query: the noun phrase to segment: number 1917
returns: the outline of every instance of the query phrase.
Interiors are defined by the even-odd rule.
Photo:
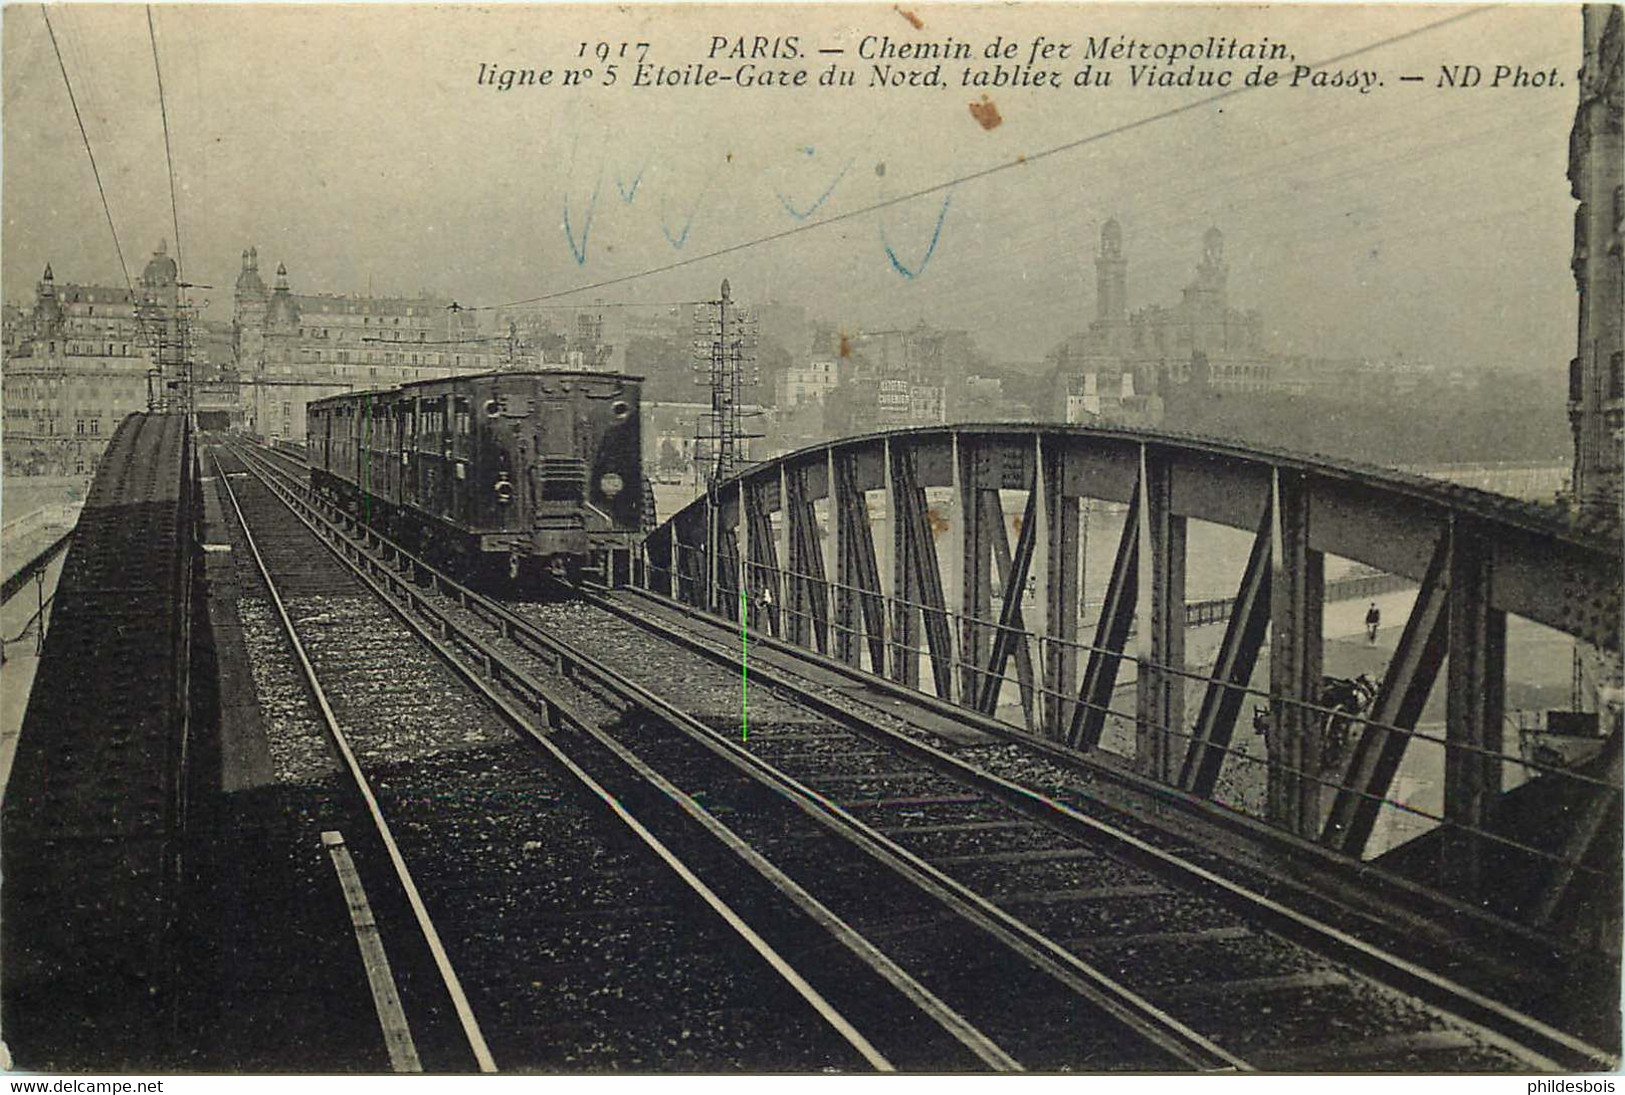
[[[624,59],[630,57],[635,50],[637,61],[645,61],[650,45],[647,41],[634,43],[622,42],[617,43],[601,42],[592,43],[580,42],[578,50],[578,58],[594,57],[600,62],[608,62],[611,58]]]

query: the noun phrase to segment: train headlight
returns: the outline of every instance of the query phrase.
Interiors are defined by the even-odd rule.
[[[505,479],[501,479],[494,486],[494,490],[497,502],[504,505],[508,504],[512,501],[513,491],[513,487],[511,483]]]
[[[610,472],[600,478],[600,489],[606,497],[613,498],[621,492],[624,486],[623,479],[616,473]]]

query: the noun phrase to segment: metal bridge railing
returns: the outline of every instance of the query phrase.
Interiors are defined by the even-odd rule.
[[[1542,776],[1618,795],[1622,784],[1504,750],[1451,740],[1429,730],[1370,719],[1342,707],[1278,695],[1206,673],[1137,656],[1131,649],[1118,650],[1010,627],[1002,622],[787,568],[738,560],[718,571],[718,610],[729,619],[739,619],[739,572],[745,576],[747,622],[782,640],[792,633],[789,620],[799,620],[811,646],[835,652],[842,637],[851,641],[858,669],[928,694],[933,675],[923,671],[908,672],[909,681],[899,680],[899,667],[909,658],[917,668],[946,653],[949,680],[958,684],[943,700],[981,693],[991,675],[987,666],[963,656],[967,632],[978,630],[990,646],[998,633],[1013,634],[1018,644],[1025,644],[1035,667],[1030,682],[1010,681],[1008,670],[997,675],[1000,694],[1018,685],[1028,730],[1038,730],[1031,712],[1041,704],[1052,704],[1062,713],[1079,706],[1099,711],[1123,725],[1159,734],[1165,742],[1220,753],[1231,776],[1239,766],[1283,771],[1309,783],[1419,819],[1432,829],[1451,831],[1594,878],[1605,873],[1582,862],[1478,825],[1456,821],[1388,795],[1374,795],[1349,780],[1351,755],[1338,757],[1338,772],[1312,771],[1251,752],[1250,742],[1221,744],[1199,738],[1191,729],[1144,721],[1138,711],[1125,711],[1056,689],[1046,678],[1050,652],[1058,648],[1108,659],[1203,686],[1306,712],[1328,723],[1342,719],[1349,743],[1369,726],[1429,746],[1522,770],[1530,778]],[[677,541],[676,567],[647,566],[644,583],[648,588],[666,584],[680,600],[683,589],[702,589],[708,576],[706,551]],[[1326,600],[1364,598],[1417,585],[1403,576],[1379,573],[1352,575],[1326,582]],[[920,645],[901,642],[896,636],[897,620],[903,611],[928,614],[948,624],[949,650],[935,653],[923,636]],[[1233,597],[1187,603],[1187,626],[1201,626],[1230,617]],[[795,607],[789,595],[792,581],[825,591],[825,616]],[[878,635],[865,625],[862,602],[879,607],[882,627]],[[845,598],[856,624],[842,624],[836,598]],[[870,644],[877,637],[887,654],[884,665],[875,665]],[[1218,805],[1261,818],[1259,810],[1216,799]],[[699,565],[688,571],[682,565],[685,551]],[[1117,683],[1113,692],[1137,685],[1137,678]]]

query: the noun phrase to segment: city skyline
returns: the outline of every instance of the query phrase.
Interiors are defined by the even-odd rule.
[[[229,287],[241,249],[253,245],[311,291],[412,295],[422,288],[480,308],[610,280],[790,230],[792,236],[555,301],[562,304],[706,299],[726,275],[744,300],[794,300],[822,318],[856,327],[926,323],[968,329],[1000,360],[1036,360],[1094,315],[1092,252],[1101,224],[1117,218],[1133,261],[1127,291],[1131,309],[1175,298],[1211,224],[1226,232],[1235,305],[1262,313],[1271,347],[1284,354],[1393,356],[1560,371],[1572,337],[1574,302],[1567,271],[1572,205],[1563,176],[1573,91],[1455,94],[1430,88],[1243,93],[1205,104],[1212,91],[1089,89],[1072,94],[994,90],[1002,123],[985,130],[965,108],[970,91],[850,90],[811,101],[795,91],[682,88],[641,98],[479,87],[479,65],[559,62],[571,39],[654,37],[669,59],[706,52],[707,29],[801,27],[854,51],[867,34],[936,41],[1116,33],[1142,37],[1219,28],[1243,43],[1269,34],[1307,55],[1345,53],[1455,16],[1455,21],[1371,53],[1390,72],[1500,55],[1570,74],[1577,64],[1577,9],[1240,11],[946,8],[918,33],[889,10],[850,6],[809,22],[805,12],[662,11],[655,36],[647,13],[565,8],[543,36],[536,11],[155,8],[166,72],[184,262],[209,319],[229,319]],[[62,280],[118,285],[122,277],[40,13],[7,9],[4,296],[24,299],[48,260]],[[77,8],[56,21],[58,33],[129,264],[172,230],[152,64],[141,11]],[[1006,163],[1015,166],[864,214],[864,208]],[[1124,126],[1137,127],[1052,155],[1043,152]],[[813,107],[789,123],[787,104]]]

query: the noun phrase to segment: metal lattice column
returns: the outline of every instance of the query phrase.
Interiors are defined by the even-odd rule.
[[[1148,619],[1143,614],[1139,625],[1147,630],[1149,659],[1141,657],[1137,677],[1136,762],[1141,772],[1164,782],[1173,781],[1184,746],[1184,678],[1177,673],[1185,666],[1186,518],[1172,513],[1172,480],[1167,465],[1147,452],[1143,469],[1146,504],[1141,510],[1141,539],[1149,532],[1149,547],[1141,553],[1140,564],[1150,578],[1148,591],[1142,576],[1141,596],[1147,601]]]
[[[1324,555],[1310,547],[1310,492],[1306,476],[1276,471],[1272,509],[1276,515],[1272,563],[1271,662],[1270,666],[1271,720],[1269,732],[1268,815],[1271,822],[1312,839],[1320,828],[1321,785],[1317,781],[1321,756],[1322,718],[1303,704],[1318,702],[1322,678]]]

